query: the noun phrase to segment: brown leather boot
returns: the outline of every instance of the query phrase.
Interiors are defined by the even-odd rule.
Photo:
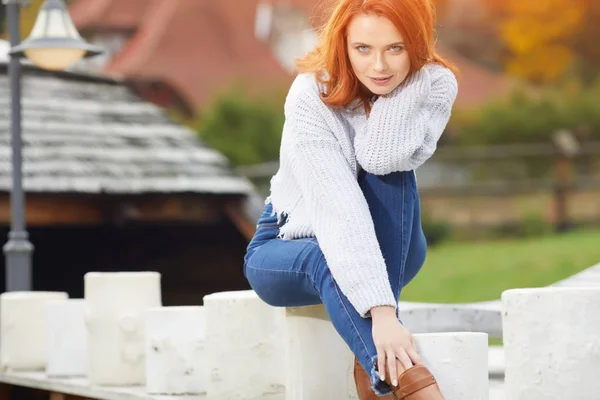
[[[399,377],[398,382],[398,386],[392,386],[389,377],[386,381],[392,389],[393,393],[389,395],[378,397],[372,389],[369,376],[355,357],[354,370],[354,377],[358,395],[360,400],[445,400],[435,378],[425,366],[421,365],[414,366],[403,372]]]
[[[421,365],[416,365],[404,371],[399,377],[397,388],[391,385],[395,399],[402,400],[445,400],[435,378],[425,366]],[[388,380],[385,381],[389,384]]]
[[[354,378],[357,390],[357,393],[360,400],[392,400],[395,398],[392,394],[382,397],[378,397],[372,389],[369,375],[360,364],[355,357],[354,370]]]

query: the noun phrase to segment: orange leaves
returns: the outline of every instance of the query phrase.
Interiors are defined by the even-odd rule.
[[[498,31],[509,54],[506,63],[507,72],[539,82],[547,82],[559,79],[570,66],[574,57],[570,44],[580,31],[587,7],[587,0],[485,0],[490,11],[498,18]]]
[[[28,7],[22,7],[20,11],[20,26],[21,40],[24,40],[30,33],[34,25],[38,15],[40,9],[44,2],[44,0],[30,0]]]
[[[550,82],[558,80],[564,73],[571,64],[574,58],[571,49],[565,46],[558,44],[543,44],[532,48],[530,52],[525,52],[513,55],[509,57],[505,64],[506,71],[511,75],[522,77],[538,82]]]
[[[34,25],[38,15],[40,9],[44,2],[44,0],[29,0],[29,5],[26,7],[20,7],[20,39],[23,40],[29,35]],[[8,41],[8,36],[7,32],[6,21],[2,20],[0,25],[2,26],[2,33],[0,34],[0,38]],[[6,18],[6,13],[0,13],[0,18]]]

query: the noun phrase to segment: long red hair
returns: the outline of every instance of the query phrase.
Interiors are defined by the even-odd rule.
[[[319,42],[315,49],[302,58],[295,61],[299,73],[310,72],[316,73],[317,80],[328,88],[321,96],[325,104],[332,107],[346,107],[358,98],[368,111],[369,105],[367,95],[361,91],[359,82],[352,70],[347,51],[347,28],[353,17],[362,13],[384,17],[391,21],[402,35],[411,63],[409,75],[429,63],[437,63],[447,67],[457,74],[457,69],[450,63],[439,56],[435,51],[434,25],[435,21],[435,9],[430,0],[337,0],[330,15],[319,30]]]

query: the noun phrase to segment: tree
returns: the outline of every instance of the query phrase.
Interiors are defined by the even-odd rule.
[[[580,74],[588,83],[600,75],[598,65],[600,65],[600,46],[597,39],[600,38],[600,24],[597,22],[600,21],[600,1],[596,0],[589,0],[587,4],[582,24],[578,32],[573,35],[573,49],[580,57],[578,64]]]
[[[205,141],[208,145],[224,154],[233,166],[248,165],[277,160],[284,120],[283,111],[284,96],[278,94],[268,93],[263,94],[268,100],[249,95],[242,86],[236,86],[215,98],[211,105],[203,111],[195,125],[201,140]]]
[[[460,132],[455,139],[455,143],[467,145],[493,145],[527,143],[550,143],[552,135],[557,130],[565,129],[574,133],[580,141],[600,141],[600,77],[590,84],[570,83],[562,85],[549,85],[533,93],[522,89],[517,89],[508,97],[491,101],[474,110],[456,110],[450,123],[453,130]]]
[[[503,66],[500,61],[500,56],[503,46],[497,32],[494,20],[485,4],[480,0],[442,0],[442,7],[438,7],[438,20],[436,28],[439,41],[449,48],[466,58],[480,65],[493,70],[502,70]]]
[[[21,40],[24,40],[30,33],[36,21],[39,11],[45,0],[28,0],[28,6],[20,8],[20,30]],[[6,6],[0,2],[0,31],[2,39],[8,40],[8,37],[6,29]],[[68,1],[64,3],[68,4]]]
[[[4,35],[6,19],[6,5],[4,5],[1,1],[0,3],[0,35],[1,33],[3,37]]]
[[[534,1],[512,0],[485,0],[486,4],[495,18],[499,35],[507,51],[505,62],[505,70],[511,74],[541,83],[556,81],[564,77],[580,55],[574,45],[578,37],[588,36],[583,23],[592,0],[554,0]]]

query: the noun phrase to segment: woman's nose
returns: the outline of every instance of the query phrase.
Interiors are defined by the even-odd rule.
[[[375,61],[374,66],[374,70],[377,72],[384,72],[387,68],[387,63],[385,62],[385,58],[381,55],[377,55]]]

